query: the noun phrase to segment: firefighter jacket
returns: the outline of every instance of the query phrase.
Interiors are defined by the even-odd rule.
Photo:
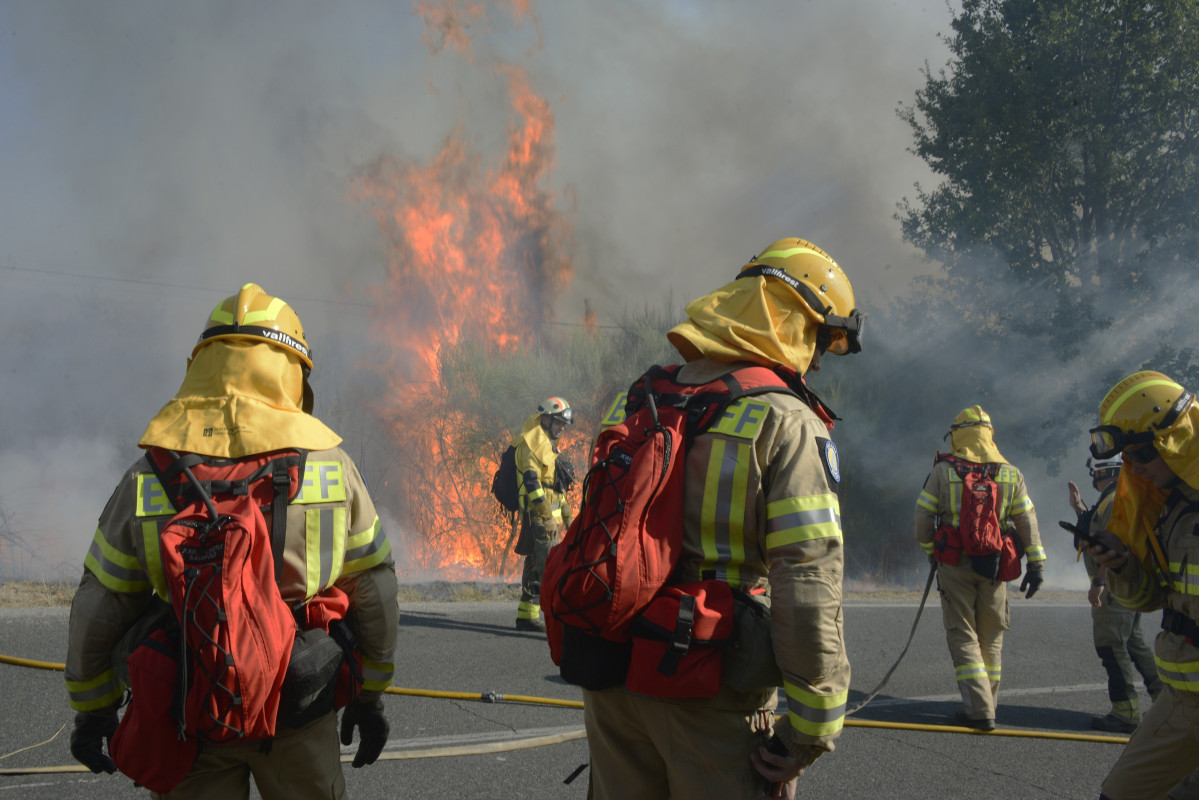
[[[1102,492],[1098,501],[1085,515],[1089,518],[1087,522],[1087,532],[1094,532],[1106,528],[1111,516],[1115,491],[1114,481]],[[1085,542],[1077,541],[1076,545],[1089,578],[1094,582],[1098,572],[1098,566],[1094,561]],[[1106,588],[1099,598],[1104,606],[1109,605],[1109,597]]]
[[[334,585],[348,594],[351,603],[347,619],[356,638],[364,674],[363,697],[378,696],[392,681],[398,627],[397,586],[390,546],[357,466],[341,448],[308,452],[301,491],[288,507],[283,571],[279,583],[283,600],[292,608]],[[147,460],[142,457],[125,473],[104,510],[84,562],[84,572],[71,612],[65,673],[70,705],[76,711],[104,712],[114,708],[125,688],[112,663],[113,651],[123,634],[145,613],[154,594],[169,603],[158,547],[158,534],[175,513]],[[268,529],[272,514],[265,513]]]
[[[775,729],[793,754],[803,745],[833,750],[833,740],[842,729],[850,678],[850,666],[844,644],[842,612],[843,547],[838,492],[841,477],[836,451],[827,427],[807,405],[791,394],[768,393],[742,398],[731,404],[720,421],[694,440],[687,450],[684,481],[685,507],[683,546],[674,574],[679,582],[716,578],[746,592],[765,589],[770,593],[771,631],[775,658],[783,676],[788,715]],[[702,358],[686,364],[677,374],[678,383],[707,383],[744,364],[726,364]]]
[[[559,525],[571,523],[571,512],[567,507],[564,493],[555,492],[553,488],[558,454],[555,443],[541,424],[541,414],[537,413],[526,419],[519,436],[511,443],[516,446],[515,459],[519,483],[519,502],[521,510],[527,514],[531,523],[556,530]]]
[[[954,528],[959,527],[962,496],[962,480],[948,461],[937,461],[932,469],[916,502],[914,521],[915,537],[927,556],[933,556],[935,552],[934,536],[939,525],[944,524]],[[1029,565],[1044,564],[1046,554],[1041,542],[1033,503],[1027,492],[1023,475],[1016,467],[1003,462],[994,478],[1000,489],[1000,502],[997,514],[1001,527],[1006,531],[1014,531]],[[959,565],[969,567],[969,556],[963,555]]]
[[[1199,627],[1189,627],[1189,636],[1185,626],[1199,626],[1199,491],[1180,481],[1167,498],[1154,533],[1158,537],[1166,563],[1149,569],[1131,555],[1118,570],[1108,569],[1107,588],[1116,601],[1131,610],[1145,612],[1163,609],[1163,629],[1157,636],[1154,650],[1159,673],[1163,681],[1178,690],[1193,693],[1199,692]],[[1181,628],[1176,633],[1170,629],[1175,626]]]

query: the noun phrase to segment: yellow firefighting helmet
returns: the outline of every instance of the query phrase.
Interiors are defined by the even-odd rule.
[[[975,405],[962,410],[955,418],[951,425],[950,432],[963,428],[978,427],[985,427],[993,429],[993,425],[989,414],[979,406]]]
[[[569,404],[565,399],[558,397],[550,397],[540,403],[537,408],[538,413],[544,416],[548,416],[554,419],[559,419],[569,424],[573,424],[573,412]]]
[[[1100,404],[1100,425],[1090,431],[1092,440],[1091,453],[1096,458],[1113,458],[1132,445],[1153,443],[1159,434],[1170,428],[1191,407],[1195,395],[1160,372],[1142,371],[1126,377],[1110,390]]]
[[[257,284],[247,283],[235,294],[218,303],[210,315],[205,328],[192,352],[192,356],[207,343],[221,339],[245,339],[266,342],[295,353],[309,370],[313,367],[310,350],[306,342],[300,320],[292,308],[282,299],[269,295]]]
[[[829,329],[828,351],[838,355],[861,352],[862,315],[857,311],[852,286],[841,267],[824,251],[807,240],[790,237],[772,243],[742,267],[738,277],[764,276],[779,279],[796,291],[803,307],[811,318]]]

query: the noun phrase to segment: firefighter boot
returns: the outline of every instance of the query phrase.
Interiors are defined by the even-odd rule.
[[[1106,715],[1092,717],[1090,727],[1095,730],[1114,733],[1132,733],[1136,728],[1139,722],[1139,716],[1137,705],[1134,701],[1118,701],[1113,703],[1111,711]]]

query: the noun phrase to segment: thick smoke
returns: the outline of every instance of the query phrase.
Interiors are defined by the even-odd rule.
[[[37,558],[10,565],[30,575],[77,570],[105,498],[137,451],[134,445],[145,424],[180,383],[185,360],[212,305],[250,279],[289,300],[303,319],[316,356],[317,411],[337,425],[368,475],[390,457],[365,412],[382,383],[372,371],[364,319],[387,267],[383,242],[371,214],[351,197],[352,176],[384,156],[427,161],[457,129],[484,160],[506,146],[502,62],[521,66],[554,112],[558,153],[552,189],[571,198],[578,244],[572,287],[557,300],[557,320],[580,320],[587,298],[603,323],[627,305],[660,295],[688,299],[720,283],[760,247],[783,235],[804,235],[829,250],[853,277],[862,305],[881,310],[918,274],[932,271],[900,238],[894,204],[928,173],[908,151],[909,132],[894,111],[919,86],[921,65],[944,63],[948,9],[920,2],[839,2],[548,4],[501,4],[469,22],[470,52],[430,46],[425,18],[405,2],[164,4],[145,0],[84,4],[47,0],[0,7],[0,124],[6,146],[0,149],[0,365],[5,385],[0,450],[2,523],[36,545]],[[914,332],[909,347],[928,347],[928,339]]]

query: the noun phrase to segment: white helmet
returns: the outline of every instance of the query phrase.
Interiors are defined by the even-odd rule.
[[[543,401],[538,405],[537,410],[540,414],[548,416],[555,419],[559,419],[569,424],[573,424],[573,412],[569,404],[565,399],[558,397],[550,397]]]
[[[1088,458],[1086,463],[1091,477],[1093,481],[1103,480],[1109,478],[1113,478],[1117,476],[1122,466],[1122,458],[1118,453],[1116,456],[1103,459],[1098,459]]]

